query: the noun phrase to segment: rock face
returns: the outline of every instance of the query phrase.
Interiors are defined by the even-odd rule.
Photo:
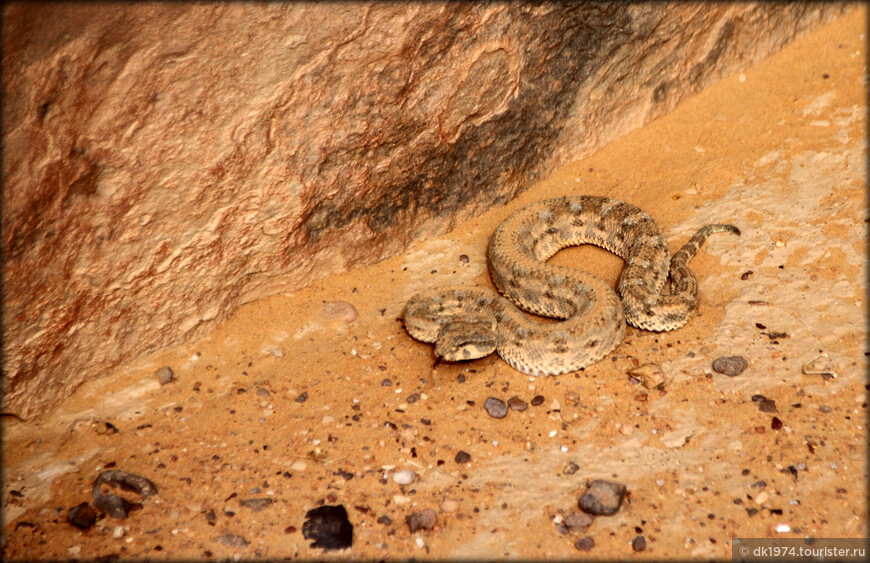
[[[715,80],[776,51],[794,37],[852,8],[844,4],[571,4],[379,3],[277,3],[7,4],[3,11],[3,216],[4,296],[3,412],[24,417],[38,415],[83,382],[151,350],[202,335],[247,300],[300,287],[318,277],[395,254],[416,238],[448,230],[455,222],[507,200],[567,159],[579,158],[662,113]]]

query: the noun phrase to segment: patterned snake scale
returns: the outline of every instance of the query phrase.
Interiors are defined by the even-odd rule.
[[[697,304],[697,282],[687,264],[710,234],[725,231],[741,234],[735,226],[718,224],[705,225],[672,258],[661,230],[651,217],[636,207],[614,199],[592,196],[568,196],[536,202],[511,214],[495,231],[488,246],[488,259],[491,278],[503,297],[480,287],[433,288],[410,298],[404,309],[405,328],[414,339],[435,344],[435,354],[448,362],[481,358],[495,351],[514,368],[528,375],[556,375],[574,371],[599,361],[619,344],[625,333],[625,322],[644,330],[667,331],[682,327]],[[592,243],[620,256],[626,262],[617,287],[620,298],[605,282],[587,272],[546,263],[560,248]],[[564,321],[540,323],[519,310]],[[670,289],[665,288],[670,276]]]

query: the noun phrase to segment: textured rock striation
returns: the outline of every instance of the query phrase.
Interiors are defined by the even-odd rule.
[[[3,412],[27,418],[42,413],[84,381],[149,351],[201,335],[250,299],[299,288],[317,277],[396,254],[418,237],[445,231],[458,221],[505,201],[566,160],[587,155],[615,137],[641,125],[718,79],[776,51],[797,35],[851,9],[849,4],[700,4],[342,3],[75,3],[5,4],[3,24]]]

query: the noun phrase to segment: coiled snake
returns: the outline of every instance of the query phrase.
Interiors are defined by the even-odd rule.
[[[528,375],[555,375],[575,371],[601,359],[618,345],[625,333],[625,322],[644,330],[667,331],[682,327],[697,304],[697,281],[686,265],[710,234],[727,231],[740,235],[740,230],[731,225],[713,224],[701,228],[672,258],[662,232],[651,217],[633,205],[608,198],[593,196],[569,196],[541,201],[516,211],[497,227],[488,245],[488,262],[492,280],[503,296],[475,286],[428,290],[411,297],[404,309],[405,328],[414,339],[435,344],[435,354],[443,360],[456,361],[480,358],[495,351],[514,368]],[[619,297],[608,285],[592,274],[544,262],[564,247],[592,243],[618,255],[626,262],[618,284]],[[565,321],[558,323],[539,323],[519,310]]]

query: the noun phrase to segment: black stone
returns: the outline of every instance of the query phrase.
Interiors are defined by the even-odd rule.
[[[346,509],[341,505],[325,505],[312,509],[306,513],[306,520],[303,525],[302,532],[306,539],[314,540],[310,547],[328,550],[337,550],[351,547],[353,535],[353,525],[348,521]]]

